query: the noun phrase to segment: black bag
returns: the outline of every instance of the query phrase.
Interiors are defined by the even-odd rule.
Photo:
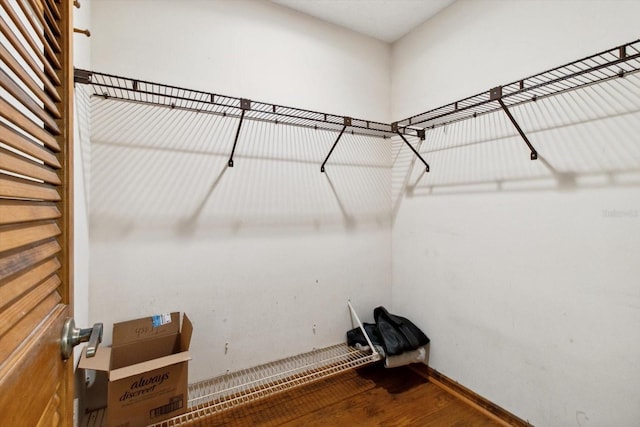
[[[406,318],[390,314],[384,307],[380,306],[374,310],[374,316],[376,323],[377,329],[387,355],[390,356],[401,354],[406,351],[412,351],[429,343],[430,339],[416,326]]]

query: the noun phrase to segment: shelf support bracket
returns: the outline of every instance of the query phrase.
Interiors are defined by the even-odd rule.
[[[502,86],[490,89],[490,99],[498,102],[503,110],[526,144],[529,148],[531,152],[530,156],[531,160],[535,160],[538,158],[538,154],[536,150],[531,143],[507,107],[504,103],[502,99]]]
[[[420,160],[424,164],[426,169],[426,173],[430,172],[430,168],[428,164],[412,145],[408,141],[404,136],[399,130],[397,122],[391,124],[392,131],[398,134],[404,142],[413,152]],[[423,140],[425,139],[425,130],[423,129],[417,132],[420,139]]]
[[[321,173],[325,173],[325,165],[335,148],[342,136],[347,127],[351,125],[351,118],[349,117],[344,117],[344,122],[343,127],[341,131],[323,162],[321,166]]]
[[[247,99],[240,99],[241,109],[241,113],[240,118],[235,136],[234,142],[228,164],[229,167],[233,167],[234,165],[233,159],[240,132],[246,110],[251,110],[251,101]]]

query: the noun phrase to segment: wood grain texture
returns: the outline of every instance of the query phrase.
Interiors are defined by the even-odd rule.
[[[56,49],[55,52],[51,45],[50,40],[46,37],[44,31],[38,31],[37,35],[44,48],[47,59],[51,61],[54,68],[58,69],[62,68],[58,58],[56,57],[56,53],[59,53],[59,46],[55,45]],[[39,24],[37,23],[28,6],[26,2],[22,1],[18,3],[23,13],[28,19],[29,23],[32,27],[37,28]]]
[[[50,184],[59,185],[60,181],[55,171],[49,167],[24,157],[13,152],[0,147],[0,168],[10,172],[31,178],[41,180]]]
[[[451,394],[407,368],[384,369],[379,363],[371,366],[348,372],[221,413],[215,416],[190,424],[194,426],[319,426],[446,426],[493,427],[501,425],[494,420],[464,403]]]
[[[411,365],[411,369],[419,375],[455,396],[462,401],[466,402],[469,406],[478,410],[484,413],[498,421],[505,426],[531,427],[531,424],[469,389],[434,369],[425,365],[417,364]]]
[[[15,33],[12,32],[7,22],[0,15],[0,30],[7,38],[11,44],[20,55],[20,56],[30,68],[38,77],[43,83],[47,92],[53,96],[57,96],[55,86],[60,84],[60,82],[51,66],[47,60],[44,64],[44,72],[34,57],[24,45],[19,40]],[[0,0],[5,4],[6,4],[6,0]]]
[[[0,337],[0,355],[2,355],[0,362],[0,378],[3,373],[9,377],[12,369],[17,369],[24,361],[20,360],[21,357],[31,357],[32,355],[24,352],[20,352],[20,348],[27,347],[32,344],[26,338],[30,339],[33,334],[39,332],[39,326],[42,322],[58,305],[60,301],[60,295],[56,292],[52,292],[44,299],[32,310],[24,315],[14,327]],[[60,336],[58,336],[58,354],[60,351]],[[59,329],[58,335],[63,330]],[[30,371],[28,375],[34,375]]]
[[[4,282],[0,282],[0,311],[4,310],[5,306],[9,305],[22,296],[56,272],[60,266],[59,260],[55,258],[50,258],[44,262],[24,271],[20,274],[13,277]]]
[[[44,74],[50,78],[55,86],[60,84],[53,65],[47,59],[27,28],[26,23],[20,19],[20,18],[6,0],[0,0],[5,11],[10,18],[13,25],[17,28],[29,47],[29,49],[20,42],[14,46],[20,53],[26,61],[25,55],[30,58],[29,65],[35,73],[37,71],[33,68],[33,64],[38,64],[33,60],[36,59],[44,66]],[[37,33],[41,31],[39,28],[35,28],[32,32]]]
[[[0,311],[0,426],[73,425],[73,362],[61,360],[60,341],[63,322],[70,313],[72,269],[72,184],[72,107],[72,39],[71,2],[67,0],[59,5],[42,3],[43,0],[22,0],[15,2],[0,0],[3,12],[0,16],[0,30],[13,49],[0,50],[4,57],[13,55],[0,77],[0,115],[5,123],[0,128],[0,140],[9,147],[3,147],[0,180],[0,212],[9,216],[0,227],[0,289],[3,299]],[[42,85],[44,92],[33,87]]]
[[[65,1],[61,6],[60,12],[63,18],[58,22],[62,33],[59,39],[62,50],[59,55],[60,61],[63,66],[59,73],[62,84],[57,88],[61,99],[60,108],[64,115],[58,120],[60,128],[64,130],[62,134],[55,136],[61,149],[57,155],[62,166],[57,172],[61,183],[60,192],[61,198],[60,205],[63,216],[59,222],[61,230],[61,234],[58,239],[61,245],[63,252],[62,256],[63,260],[60,272],[62,283],[60,290],[63,297],[63,302],[70,305],[70,314],[73,315],[74,249],[74,217],[73,213],[74,199],[74,170],[73,166],[74,150],[74,78],[73,55],[74,26],[73,21],[73,6],[71,1]],[[68,377],[69,389],[73,388],[73,377]],[[72,409],[71,401],[66,402],[68,411]]]
[[[56,152],[60,150],[60,147],[54,136],[49,133],[42,127],[28,118],[21,112],[5,100],[0,97],[0,115],[9,121],[34,137]]]
[[[49,22],[45,18],[45,6],[41,0],[28,0],[29,3],[35,15],[38,19],[40,23],[44,28],[46,36],[54,42],[57,46],[59,52],[60,50],[59,40],[61,33],[60,29],[55,21]]]
[[[46,1],[39,0],[39,4],[40,4],[43,15],[44,21],[46,24],[45,26],[51,29],[56,36],[61,36],[62,34],[61,30],[59,26],[58,21],[53,15],[47,5]]]
[[[62,298],[62,303],[68,307],[68,316],[74,316],[74,199],[74,121],[74,89],[73,42],[74,38],[73,5],[71,0],[66,0],[61,4],[59,26],[61,30],[59,41],[61,48],[59,59],[63,67],[59,71],[60,84],[58,91],[61,101],[59,105],[62,115],[58,120],[59,126],[64,132],[56,137],[61,148],[58,158],[62,167],[58,171],[58,175],[62,184],[60,190],[61,200],[58,204],[63,216],[58,221],[61,231],[58,240],[62,248],[61,261],[61,267],[58,274],[62,282],[58,289]],[[62,373],[60,379],[63,385],[61,410],[61,425],[73,427],[73,417],[74,375],[72,363],[66,363],[66,371]]]
[[[2,175],[0,172],[0,196],[9,198],[38,200],[47,201],[59,201],[61,198],[56,187],[38,183],[33,181]]]
[[[61,417],[60,413],[62,400],[61,394],[62,384],[59,384],[55,392],[51,398],[36,427],[56,427],[60,425]]]
[[[16,59],[9,52],[3,45],[0,45],[0,60],[17,76],[44,105],[45,107],[54,117],[58,118],[62,116],[59,111],[51,99],[40,86],[40,84],[36,82]]]
[[[4,88],[7,92],[17,100],[40,120],[53,130],[57,134],[61,133],[53,117],[32,98],[31,95],[16,83],[4,70],[0,69],[0,87]]]
[[[0,336],[4,335],[23,319],[26,315],[36,308],[48,296],[54,292],[60,284],[60,279],[56,274],[50,276],[42,282],[37,284],[33,289],[9,305],[0,312]],[[26,334],[23,338],[26,338]]]
[[[4,226],[0,227],[0,253],[46,240],[58,236],[61,232],[59,227],[55,221],[39,222]]]
[[[59,210],[53,203],[43,202],[31,202],[11,200],[0,200],[0,225],[28,222],[60,218],[61,215]]]
[[[56,157],[54,153],[49,150],[41,144],[21,134],[2,123],[0,123],[0,142],[1,142],[23,153],[42,161],[46,164],[55,168],[60,168],[61,166],[59,161]]]
[[[20,340],[19,344],[11,354],[0,367],[0,390],[11,390],[11,393],[0,393],[0,426],[34,426],[38,423],[65,375],[66,367],[71,362],[62,362],[60,355],[60,333],[68,310],[64,304],[57,304],[52,309],[45,305],[44,315],[36,310],[32,312],[33,316],[29,320],[37,322],[36,325],[19,325],[11,330],[11,334],[17,329],[25,333],[29,331],[27,340]],[[5,335],[0,341],[0,348],[5,348]]]
[[[50,9],[53,14],[57,20],[60,20],[62,17],[59,10],[57,6],[53,0],[46,0],[45,2],[46,4]]]
[[[61,248],[58,242],[54,239],[49,240],[22,250],[10,253],[0,258],[0,281],[24,270],[31,268],[46,259],[60,252]]]

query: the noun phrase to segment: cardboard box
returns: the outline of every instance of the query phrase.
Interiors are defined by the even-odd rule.
[[[187,412],[187,400],[188,362],[190,359],[189,348],[193,327],[186,313],[180,326],[180,314],[176,312],[114,324],[113,329],[113,343],[111,347],[99,346],[96,355],[88,359],[84,350],[79,364],[80,368],[106,372],[108,376],[107,407],[107,426],[112,427],[133,427],[144,426]]]

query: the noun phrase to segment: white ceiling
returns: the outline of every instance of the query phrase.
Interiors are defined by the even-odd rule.
[[[389,43],[394,42],[456,0],[270,0],[273,2],[332,23]]]

